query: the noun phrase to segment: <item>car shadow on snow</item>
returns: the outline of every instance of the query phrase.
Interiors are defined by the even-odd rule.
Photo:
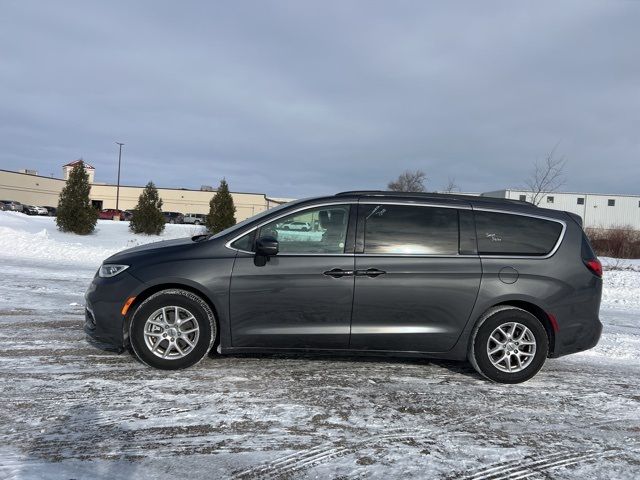
[[[396,366],[406,365],[411,366],[425,366],[424,376],[429,376],[429,371],[425,368],[430,366],[446,370],[455,375],[460,375],[477,380],[484,381],[483,377],[477,373],[468,362],[411,357],[403,357],[343,354],[301,353],[244,353],[224,355],[224,359],[268,359],[274,361],[281,360],[299,360],[308,361],[310,369],[314,368],[312,363],[317,362],[319,369],[323,362],[344,363],[353,363],[362,365],[371,364],[378,364]],[[222,357],[215,354],[210,355],[212,360]],[[371,371],[372,375],[378,373],[373,367]]]

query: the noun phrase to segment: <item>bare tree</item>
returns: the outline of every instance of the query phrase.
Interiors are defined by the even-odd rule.
[[[565,182],[564,170],[566,163],[564,156],[560,157],[556,157],[556,150],[558,143],[546,156],[542,161],[535,161],[534,168],[529,178],[524,181],[527,189],[531,194],[533,205],[539,205],[546,193],[557,191]]]
[[[388,189],[392,191],[405,192],[425,192],[426,189],[424,184],[427,180],[426,174],[420,170],[411,171],[406,169],[395,181],[388,182]]]
[[[449,194],[460,191],[460,190],[459,186],[455,183],[455,177],[449,177],[447,186],[442,190],[442,193],[447,193]]]

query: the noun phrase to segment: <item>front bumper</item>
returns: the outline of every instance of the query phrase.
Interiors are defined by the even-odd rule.
[[[121,313],[122,308],[128,298],[141,289],[142,283],[125,271],[112,278],[101,278],[96,274],[85,295],[85,319],[84,330],[92,342],[102,346],[110,346],[120,350],[126,346],[124,333],[125,323],[125,318]]]

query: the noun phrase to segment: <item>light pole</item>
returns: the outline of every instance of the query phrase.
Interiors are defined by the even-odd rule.
[[[118,210],[119,204],[119,195],[120,177],[121,159],[122,147],[125,143],[115,142],[119,147],[118,166],[117,183],[116,204],[116,210]]]

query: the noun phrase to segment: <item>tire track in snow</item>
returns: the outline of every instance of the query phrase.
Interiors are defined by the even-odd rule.
[[[609,448],[602,450],[587,450],[580,452],[570,451],[558,452],[545,455],[538,455],[530,456],[525,459],[518,459],[510,461],[500,462],[492,464],[477,471],[463,476],[457,475],[448,478],[464,480],[516,480],[525,479],[544,472],[558,468],[581,463],[586,463],[609,457],[617,454],[620,449],[616,448]]]
[[[412,441],[419,445],[426,444],[423,439],[426,433],[433,433],[425,430],[411,432],[401,431],[390,433],[359,441],[348,447],[329,443],[320,445],[284,456],[270,462],[235,473],[231,478],[238,480],[253,478],[273,479],[288,475],[315,466],[328,460],[359,451],[368,446],[374,446],[386,440],[391,441]],[[468,416],[460,420],[451,419],[433,426],[440,427],[457,427],[493,416],[491,414]]]

